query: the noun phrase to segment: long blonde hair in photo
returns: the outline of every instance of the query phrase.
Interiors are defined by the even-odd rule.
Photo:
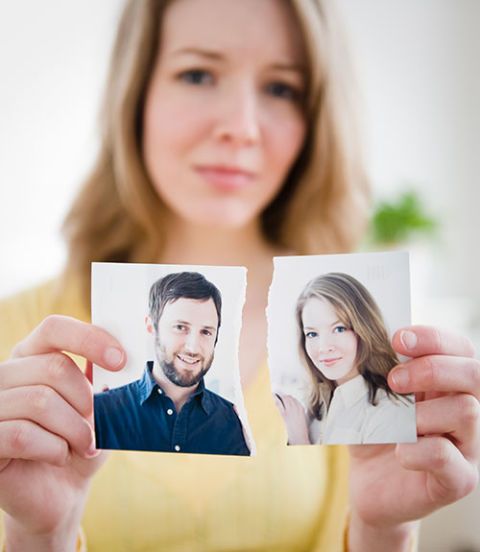
[[[308,282],[298,298],[296,308],[296,316],[299,339],[299,350],[301,359],[306,367],[312,383],[308,407],[311,418],[322,419],[327,411],[336,386],[335,382],[324,377],[307,354],[302,316],[306,302],[311,298],[326,299],[334,308],[339,320],[357,336],[357,352],[355,362],[358,371],[366,381],[368,388],[368,401],[373,405],[377,404],[377,393],[380,388],[392,399],[410,400],[404,396],[393,392],[388,386],[387,377],[389,372],[399,361],[390,341],[381,312],[373,297],[364,285],[348,274],[331,272],[317,277]]]

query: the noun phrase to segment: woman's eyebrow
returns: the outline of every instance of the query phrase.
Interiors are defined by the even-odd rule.
[[[219,61],[223,61],[227,58],[222,52],[208,49],[207,48],[191,47],[184,47],[172,51],[171,55],[175,56],[184,55],[194,55],[206,58],[210,60]],[[280,71],[300,73],[301,75],[305,74],[306,70],[305,66],[297,63],[283,62],[275,62],[268,65],[268,68],[271,69]]]
[[[173,51],[171,55],[195,55],[203,57],[214,60],[223,60],[225,56],[220,52],[215,51],[201,48],[191,47],[185,47]]]
[[[273,63],[268,67],[275,70],[293,72],[302,74],[303,75],[305,74],[306,70],[305,66],[295,63],[287,63],[280,62],[278,63]]]

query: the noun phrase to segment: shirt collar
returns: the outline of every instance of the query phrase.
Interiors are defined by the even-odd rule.
[[[153,366],[153,361],[147,361],[145,370],[142,376],[138,381],[138,385],[140,401],[140,404],[144,405],[143,404],[151,395],[155,391],[160,388],[157,383],[153,376],[152,372]]]
[[[203,409],[207,415],[210,415],[213,409],[212,399],[209,392],[205,387],[204,379],[202,378],[199,383],[196,389],[191,398],[197,397]]]
[[[347,407],[351,407],[360,400],[364,398],[364,396],[368,394],[368,386],[362,375],[358,375],[337,387],[334,394],[340,397]]]
[[[145,370],[141,379],[138,380],[140,400],[140,404],[143,404],[151,395],[151,394],[160,390],[166,395],[165,391],[161,387],[156,381],[152,372],[154,365],[154,361],[147,361]],[[206,414],[210,415],[213,409],[212,399],[209,392],[205,387],[204,379],[202,378],[190,399],[191,400],[195,397],[200,403]]]

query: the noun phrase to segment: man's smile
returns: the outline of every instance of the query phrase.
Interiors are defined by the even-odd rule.
[[[199,362],[200,362],[200,358],[193,358],[184,356],[177,354],[177,358],[183,362],[190,365],[194,365]]]

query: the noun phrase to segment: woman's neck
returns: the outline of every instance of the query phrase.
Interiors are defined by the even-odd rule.
[[[280,250],[268,243],[262,233],[259,223],[255,222],[243,227],[229,229],[191,225],[182,221],[169,221],[166,239],[161,258],[161,263],[237,266],[244,266],[254,274],[260,269],[262,273],[266,264],[271,265],[271,260],[274,255],[279,254]]]

